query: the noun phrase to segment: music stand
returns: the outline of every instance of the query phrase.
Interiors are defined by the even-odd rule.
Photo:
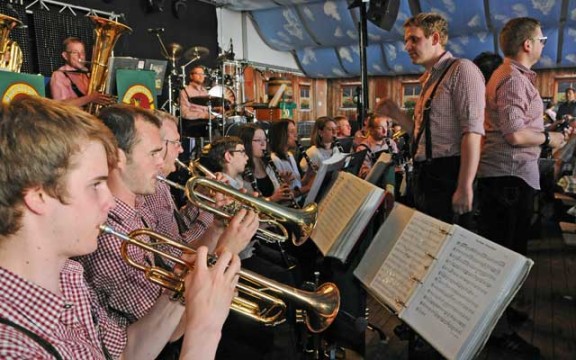
[[[364,149],[364,150],[358,152],[352,153],[349,157],[349,158],[348,162],[346,166],[343,170],[354,175],[358,176],[358,174],[361,168],[366,156],[368,149]]]
[[[117,94],[116,77],[116,70],[121,69],[129,69],[134,70],[138,69],[139,59],[132,57],[110,57],[108,65],[108,70],[106,84],[107,94]]]

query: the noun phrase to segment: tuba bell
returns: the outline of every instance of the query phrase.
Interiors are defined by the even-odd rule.
[[[17,42],[9,39],[9,35],[12,29],[23,24],[20,20],[14,18],[0,13],[0,69],[15,72],[20,72],[23,60],[22,52]]]
[[[88,88],[88,94],[96,92],[103,93],[106,91],[105,87],[107,78],[108,68],[108,62],[118,38],[125,32],[132,32],[131,28],[118,22],[96,16],[89,16],[94,25],[95,40],[92,51],[92,55],[90,77]],[[100,109],[101,105],[89,103],[87,111],[92,114],[97,114]]]

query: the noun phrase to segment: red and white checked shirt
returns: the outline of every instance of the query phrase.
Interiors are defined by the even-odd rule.
[[[475,64],[466,59],[458,59],[447,72],[438,87],[432,101],[430,115],[430,124],[432,139],[432,158],[437,158],[453,156],[459,156],[461,151],[461,139],[464,134],[471,133],[484,134],[485,87],[483,75]],[[415,134],[419,133],[423,118],[423,108],[433,89],[441,75],[454,58],[451,53],[446,51],[429,72],[425,72],[419,80],[422,85],[422,91],[415,107],[414,117],[415,121]],[[415,157],[416,162],[425,160],[425,151],[426,137],[423,133]]]
[[[5,269],[0,267],[0,316],[21,326],[41,337],[53,346],[64,359],[105,359],[102,347],[103,341],[112,357],[118,358],[126,346],[126,329],[110,319],[105,310],[98,304],[96,296],[84,281],[82,266],[74,261],[69,260],[65,264],[60,276],[62,296],[57,295]],[[28,336],[11,326],[0,324],[0,359],[53,359],[52,355]]]
[[[486,132],[486,137],[482,151],[478,172],[478,177],[490,177],[513,176],[521,178],[530,186],[535,189],[540,189],[538,162],[541,150],[540,146],[523,147],[510,145],[503,136],[524,129],[528,129],[539,132],[544,131],[543,116],[543,103],[537,89],[534,85],[537,76],[535,72],[512,60],[505,58],[503,64],[494,71],[487,85]]]
[[[120,250],[122,240],[112,235],[102,233],[98,238],[98,247],[96,251],[88,255],[79,257],[77,260],[82,263],[85,269],[85,277],[89,285],[96,291],[99,301],[118,322],[127,326],[133,323],[144,316],[154,304],[161,294],[162,288],[146,279],[144,273],[127,264],[122,258]],[[128,233],[133,230],[152,226],[154,218],[143,204],[142,196],[137,196],[135,209],[116,198],[116,205],[109,214],[106,224],[121,232]],[[128,256],[137,263],[152,266],[156,264],[153,254],[135,246],[128,246]],[[141,238],[148,243],[148,238]]]
[[[150,212],[153,218],[153,223],[148,225],[156,231],[174,240],[190,244],[204,234],[207,229],[212,223],[214,218],[213,214],[206,211],[200,210],[195,206],[189,204],[180,211],[177,210],[168,185],[162,182],[157,182],[156,190],[154,194],[144,196],[144,205]],[[179,213],[180,218],[183,222],[186,229],[181,235],[175,216],[175,212]]]

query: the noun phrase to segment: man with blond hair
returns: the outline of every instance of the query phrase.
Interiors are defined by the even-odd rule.
[[[485,102],[485,89],[483,77],[479,69],[468,59],[455,59],[446,48],[448,37],[448,24],[442,16],[434,13],[421,13],[404,22],[404,34],[405,48],[413,63],[424,67],[425,71],[419,80],[422,85],[422,90],[415,107],[413,133],[415,141],[413,185],[415,205],[417,209],[446,222],[464,221],[456,217],[471,212],[473,203],[473,184],[480,156],[480,148],[481,138],[484,134],[483,121]],[[409,124],[400,124],[407,130],[413,127]]]

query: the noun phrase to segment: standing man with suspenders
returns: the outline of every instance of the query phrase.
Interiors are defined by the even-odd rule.
[[[458,216],[471,212],[473,201],[473,184],[479,162],[481,138],[484,134],[485,85],[481,72],[471,61],[464,59],[456,59],[445,49],[448,38],[448,25],[445,19],[434,13],[421,13],[405,21],[404,32],[405,47],[414,64],[423,65],[426,71],[420,79],[422,91],[415,108],[414,141],[413,153],[414,167],[413,185],[415,206],[419,210],[443,221],[453,223]],[[401,124],[406,129],[413,127],[408,124]]]

